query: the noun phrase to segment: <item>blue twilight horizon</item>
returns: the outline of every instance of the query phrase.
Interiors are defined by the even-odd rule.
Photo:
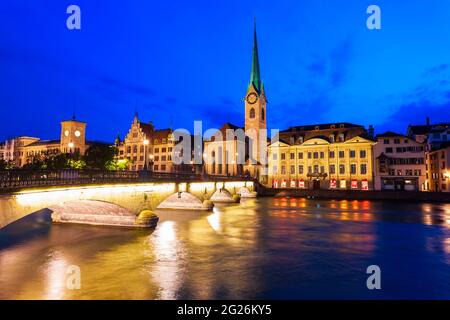
[[[194,120],[203,120],[203,129],[219,127],[226,121],[242,126],[244,118],[244,98],[250,75],[254,16],[257,21],[259,54],[261,73],[269,103],[267,109],[268,127],[283,129],[293,125],[335,122],[350,122],[365,125],[373,124],[377,133],[388,130],[404,133],[407,125],[424,123],[427,115],[433,122],[450,121],[450,2],[443,0],[415,1],[314,0],[274,1],[219,1],[197,0],[163,2],[149,1],[66,1],[35,0],[31,1],[3,1],[0,5],[0,69],[2,73],[0,100],[2,119],[0,140],[20,135],[27,135],[50,139],[59,137],[59,121],[70,118],[75,110],[77,119],[88,122],[87,138],[112,142],[118,132],[123,137],[127,132],[136,109],[142,121],[152,121],[159,128],[171,127],[192,129]],[[381,7],[382,30],[366,29],[366,9],[372,3]],[[66,27],[66,7],[76,3],[81,9],[81,30],[70,31]]]

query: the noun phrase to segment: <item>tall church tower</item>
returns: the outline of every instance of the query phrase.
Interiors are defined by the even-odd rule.
[[[257,162],[261,160],[260,150],[265,147],[266,142],[266,138],[261,139],[260,132],[261,128],[265,131],[266,127],[266,106],[267,102],[264,89],[264,86],[261,79],[257,41],[256,22],[255,20],[254,29],[254,34],[252,58],[252,66],[251,70],[250,81],[245,98],[245,129],[246,135],[250,137],[250,142],[251,150],[249,151],[251,159]],[[266,133],[262,136],[265,137]]]

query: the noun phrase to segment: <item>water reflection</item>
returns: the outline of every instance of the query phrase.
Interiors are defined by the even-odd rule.
[[[0,299],[200,299],[223,298],[227,299],[282,298],[374,298],[373,294],[365,289],[365,268],[372,263],[382,265],[388,282],[380,297],[406,297],[406,292],[416,298],[450,298],[450,205],[292,198],[247,199],[240,204],[217,206],[212,213],[160,212],[160,224],[153,233],[148,231],[68,225],[52,225],[40,216],[31,217],[0,230]],[[81,290],[70,290],[66,288],[67,268],[71,265],[79,265],[81,270]]]
[[[176,299],[180,285],[183,280],[183,265],[185,261],[185,252],[182,244],[177,238],[177,234],[175,228],[175,222],[171,221],[163,221],[158,227],[157,231],[147,238],[151,244],[150,248],[155,257],[155,263],[153,267],[149,268],[154,282],[158,284],[158,299]]]

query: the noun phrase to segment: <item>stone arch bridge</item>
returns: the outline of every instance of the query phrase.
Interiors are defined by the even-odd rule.
[[[194,196],[200,201],[208,200],[217,190],[224,189],[228,190],[232,195],[237,193],[240,188],[246,187],[253,192],[255,185],[252,180],[238,177],[209,177],[193,175],[170,175],[155,175],[133,179],[124,179],[125,181],[114,182],[110,179],[104,180],[98,178],[81,184],[57,182],[52,185],[42,184],[27,184],[23,186],[15,186],[8,188],[0,188],[0,229],[13,222],[33,213],[45,209],[77,207],[77,203],[86,211],[99,209],[104,203],[104,210],[112,210],[116,208],[119,215],[123,209],[136,215],[143,210],[155,210],[164,200],[173,195],[180,192]],[[92,203],[93,208],[89,208]]]

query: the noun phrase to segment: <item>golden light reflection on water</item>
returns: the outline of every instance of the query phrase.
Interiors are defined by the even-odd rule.
[[[163,221],[158,227],[154,234],[148,237],[149,242],[152,244],[151,251],[155,256],[155,262],[150,272],[153,280],[158,286],[158,299],[176,299],[179,288],[184,276],[183,267],[186,253],[185,252],[182,244],[178,239],[175,222],[171,221]]]
[[[297,272],[309,272],[314,264],[310,255],[326,252],[323,256],[315,257],[323,265],[322,257],[329,255],[350,264],[348,257],[371,257],[380,250],[379,245],[388,230],[409,224],[433,226],[417,236],[425,239],[419,243],[426,252],[446,255],[440,258],[450,266],[450,234],[446,233],[450,226],[450,205],[434,204],[385,204],[381,202],[336,200],[330,201],[300,198],[267,198],[244,201],[240,204],[216,206],[212,213],[194,213],[190,216],[177,212],[171,216],[160,213],[161,220],[155,232],[118,229],[74,226],[50,226],[49,233],[0,249],[0,299],[162,299],[253,298],[263,291],[270,279],[264,272],[273,268],[285,268]],[[68,265],[80,265],[82,290],[68,290],[66,286]],[[437,230],[443,233],[434,237],[428,234],[429,230]],[[393,233],[385,238],[395,242],[397,234]],[[277,257],[275,262],[270,260],[280,252],[285,254]],[[388,221],[385,225],[373,221]]]

